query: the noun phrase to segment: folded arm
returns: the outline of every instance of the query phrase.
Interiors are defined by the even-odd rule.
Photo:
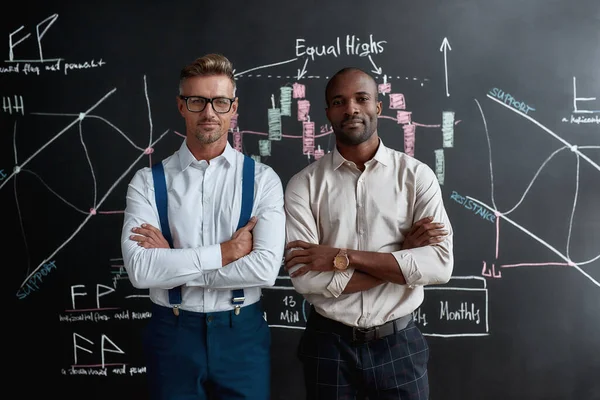
[[[253,239],[253,247],[250,253],[226,265],[222,268],[211,270],[186,284],[189,286],[209,287],[215,289],[226,289],[273,286],[281,267],[285,243],[285,220],[283,190],[280,179],[273,170],[269,169],[264,172],[268,177],[264,192],[256,202],[256,214],[257,220],[256,225],[252,231]]]
[[[216,269],[221,267],[221,249],[219,244],[195,248],[178,249],[162,248],[145,248],[130,237],[137,234],[132,230],[140,227],[144,224],[160,227],[159,216],[153,196],[154,192],[149,189],[149,181],[151,175],[148,171],[140,170],[133,177],[128,187],[121,239],[121,245],[124,267],[133,286],[137,288],[158,288],[169,289],[181,285],[198,278],[207,271]]]
[[[287,215],[286,230],[289,251],[286,257],[286,267],[289,271],[296,290],[303,294],[318,294],[328,297],[336,297],[343,293],[352,293],[369,289],[383,283],[406,284],[410,286],[444,283],[450,279],[453,267],[452,241],[453,237],[452,227],[445,211],[439,185],[435,176],[429,168],[426,167],[417,183],[413,220],[418,220],[406,234],[400,250],[388,253],[348,250],[349,266],[346,271],[334,272],[333,259],[339,250],[328,246],[319,245],[316,223],[308,202],[307,185],[300,181],[289,182],[286,192],[286,211]]]

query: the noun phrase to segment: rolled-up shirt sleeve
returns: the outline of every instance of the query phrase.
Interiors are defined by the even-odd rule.
[[[220,244],[196,248],[174,249],[145,249],[129,237],[134,234],[131,229],[147,223],[159,229],[161,228],[155,200],[150,168],[144,168],[136,172],[128,186],[121,239],[121,247],[124,267],[133,286],[137,288],[156,288],[169,289],[186,283],[199,277],[207,271],[220,268],[222,263]]]
[[[253,215],[257,217],[257,222],[252,232],[253,236],[253,249],[249,254],[221,268],[206,273],[196,279],[187,283],[188,286],[209,287],[215,289],[227,289],[257,287],[266,287],[274,285],[282,263],[285,242],[285,221],[283,189],[280,179],[273,169],[269,168],[264,171],[264,191],[255,203]]]
[[[336,298],[340,296],[345,289],[348,283],[352,277],[355,270],[353,268],[349,268],[344,271],[333,272],[333,277],[327,287],[327,289],[332,296]]]
[[[428,216],[433,216],[433,221],[444,223],[444,228],[448,233],[442,242],[417,248],[392,252],[396,260],[408,286],[420,286],[447,283],[452,275],[453,267],[453,230],[444,206],[441,189],[434,172],[425,164],[419,166],[414,208],[413,223]]]
[[[315,217],[310,206],[309,186],[308,177],[304,176],[294,176],[288,183],[285,193],[286,231],[286,243],[299,240],[315,244],[319,244],[318,230]],[[342,293],[352,276],[353,270],[349,269],[342,274],[331,271],[324,272],[310,271],[302,276],[291,278],[292,284],[297,292],[303,294],[317,294],[328,298],[337,297]],[[293,272],[305,264],[299,264],[289,271]],[[288,253],[293,250],[289,248]]]

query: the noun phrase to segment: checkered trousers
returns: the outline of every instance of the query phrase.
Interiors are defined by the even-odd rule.
[[[310,317],[298,348],[298,354],[303,366],[307,400],[427,400],[429,396],[427,365],[429,357],[429,350],[426,339],[412,320],[405,328],[393,334],[368,342],[357,344],[335,333],[320,331],[318,326],[311,326]]]

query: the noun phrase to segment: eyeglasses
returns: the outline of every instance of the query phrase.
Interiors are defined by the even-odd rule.
[[[235,99],[236,98],[230,99],[231,98],[222,97],[208,98],[200,96],[180,96],[179,97],[186,102],[187,109],[191,112],[202,112],[206,107],[208,103],[211,103],[213,110],[217,113],[225,113],[229,112]]]

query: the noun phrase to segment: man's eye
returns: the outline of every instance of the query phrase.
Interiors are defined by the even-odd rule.
[[[365,102],[369,101],[369,98],[367,97],[363,97],[359,98],[360,103],[361,102]]]

